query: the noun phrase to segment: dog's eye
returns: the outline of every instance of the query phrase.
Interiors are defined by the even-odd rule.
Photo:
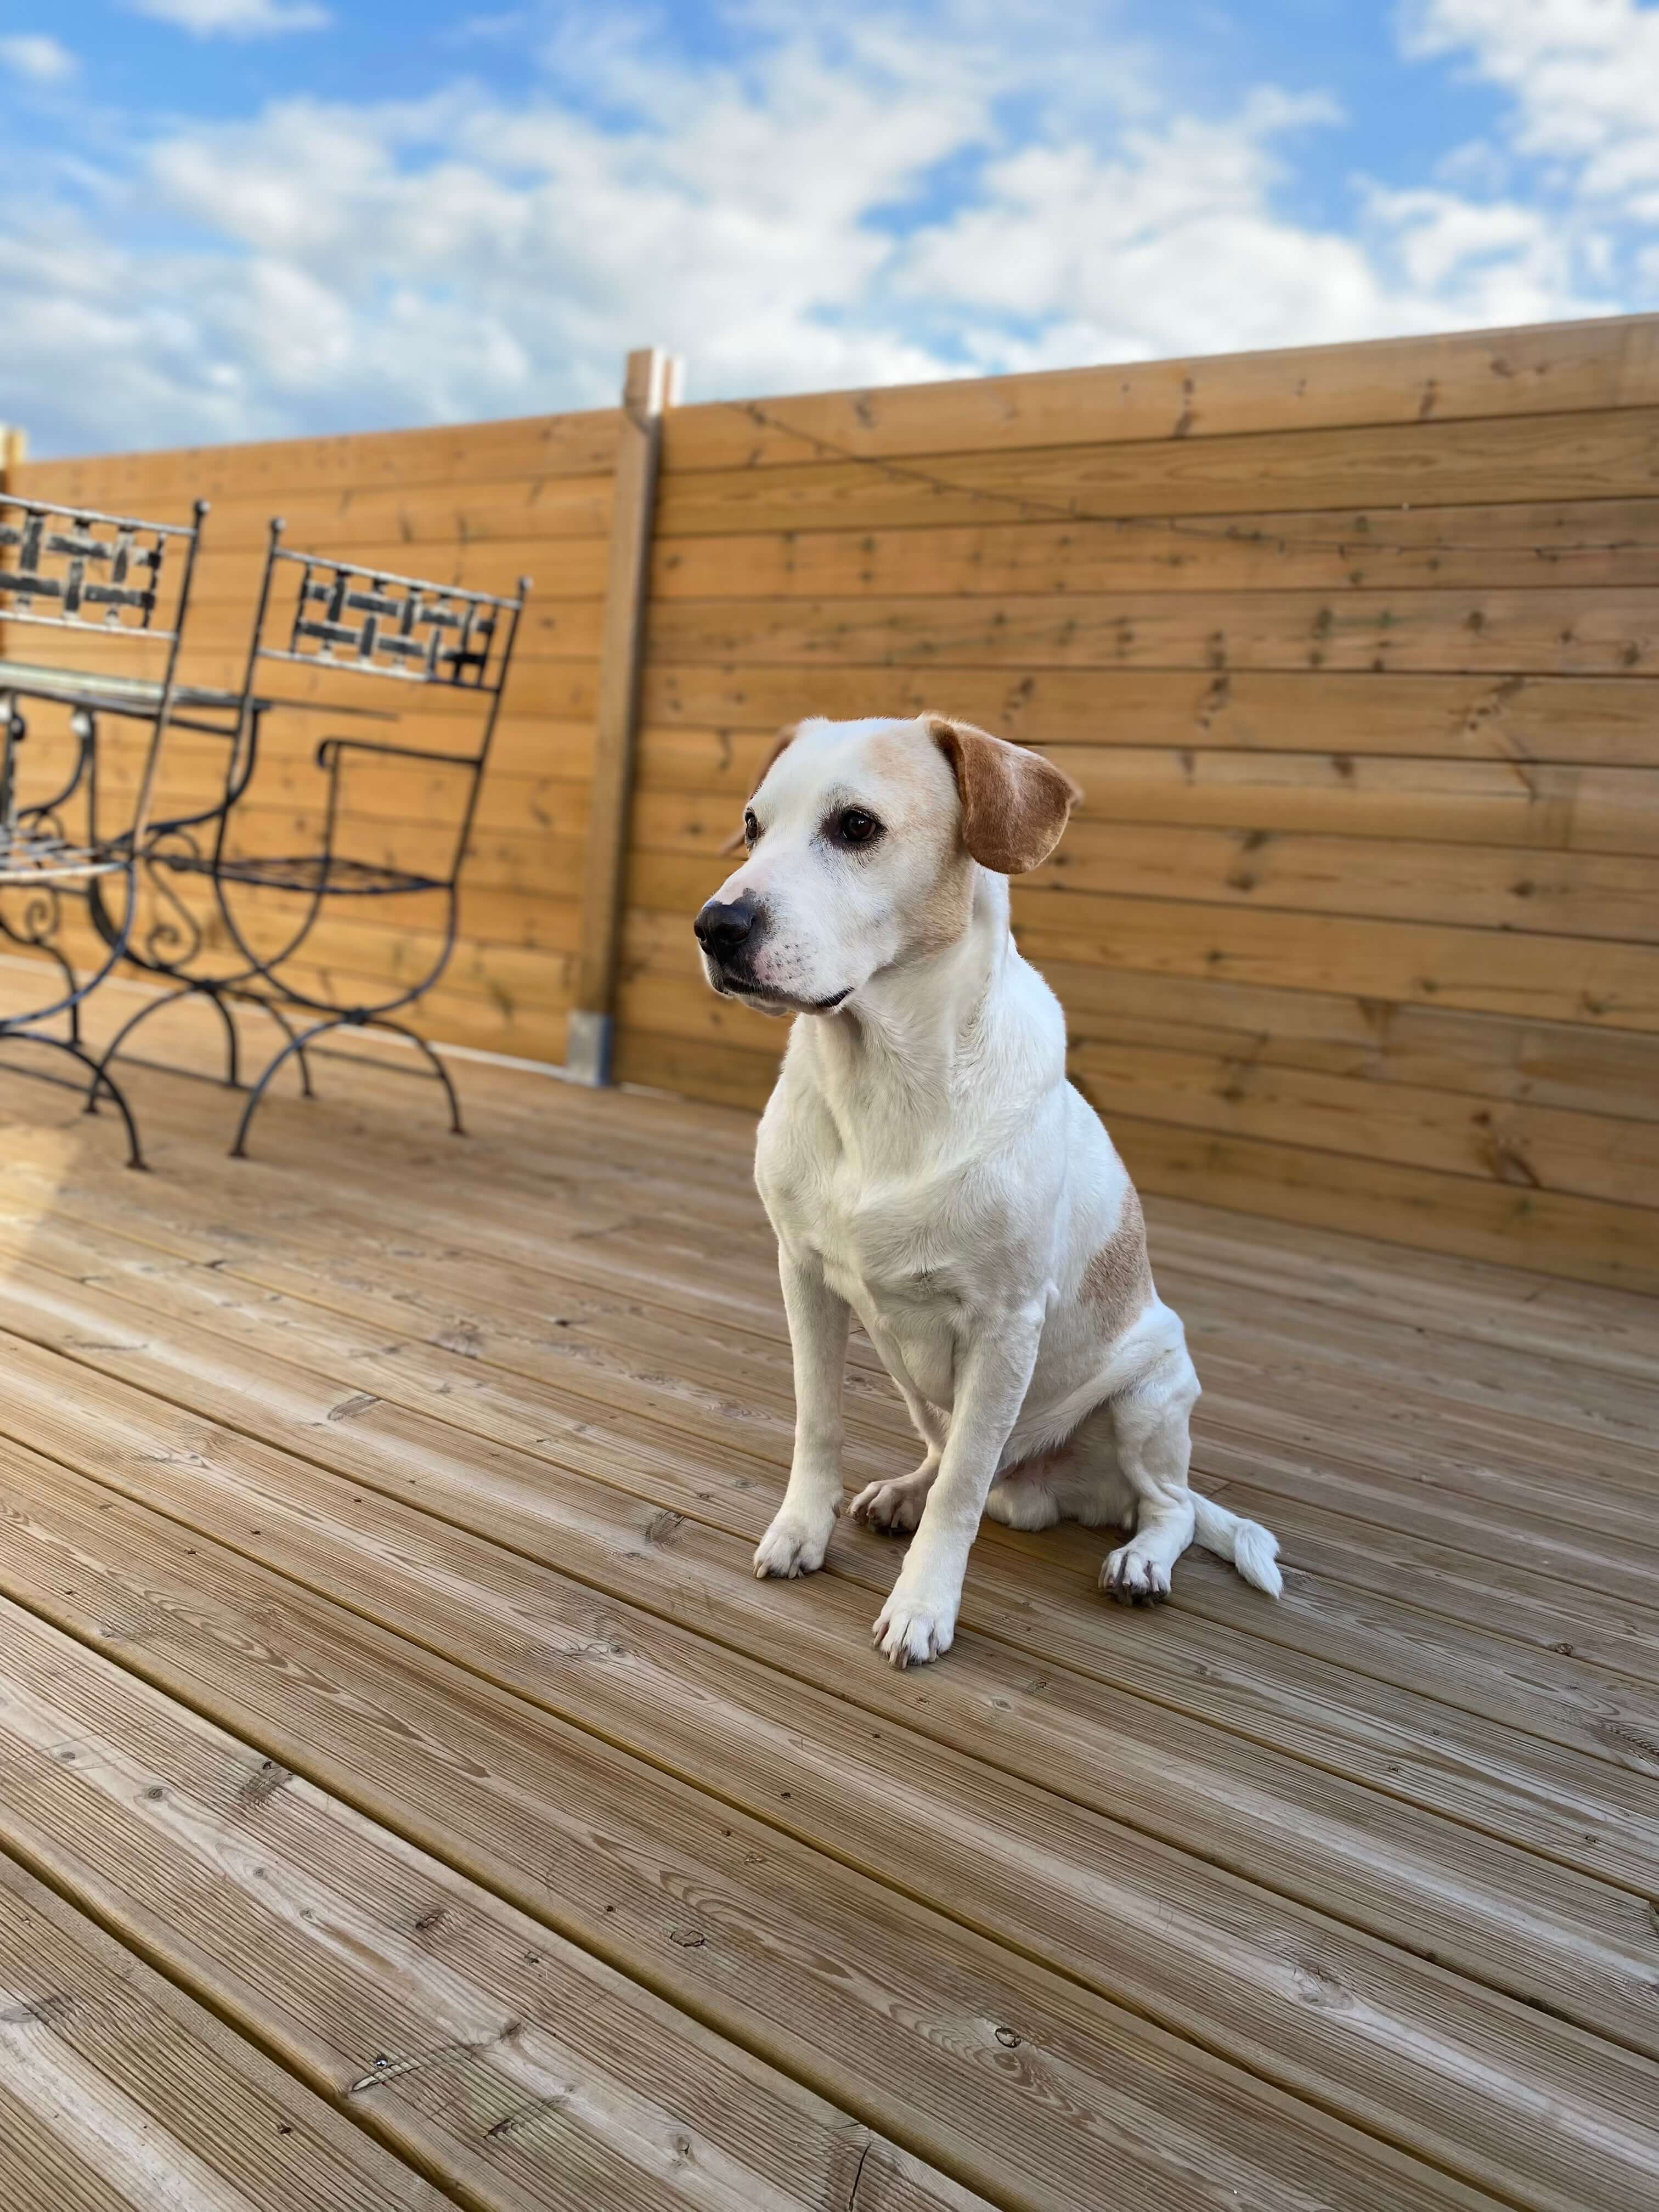
[[[836,818],[835,828],[839,841],[848,846],[866,846],[881,834],[883,826],[874,816],[861,808],[853,807],[843,810]]]
[[[752,847],[757,840],[760,834],[758,823],[752,810],[745,810],[743,824],[744,839],[747,845]]]

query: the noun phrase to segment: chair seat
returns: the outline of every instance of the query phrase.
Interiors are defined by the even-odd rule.
[[[29,888],[82,882],[125,871],[127,861],[117,849],[73,843],[47,831],[18,830],[11,831],[0,830],[0,888]]]
[[[313,895],[368,897],[445,889],[441,878],[337,855],[308,854],[282,856],[202,856],[161,850],[155,857],[175,872],[218,876],[219,880]]]

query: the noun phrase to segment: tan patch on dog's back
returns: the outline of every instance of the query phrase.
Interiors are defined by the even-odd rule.
[[[1135,1189],[1127,1185],[1118,1223],[1109,1240],[1091,1256],[1082,1278],[1081,1296],[1085,1304],[1098,1314],[1103,1333],[1109,1340],[1119,1336],[1150,1301],[1153,1287],[1147,1253],[1143,1212]]]

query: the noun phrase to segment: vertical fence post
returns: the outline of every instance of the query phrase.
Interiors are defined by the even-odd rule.
[[[663,411],[676,398],[680,363],[653,347],[632,351],[627,359],[613,494],[609,568],[599,679],[595,745],[580,911],[576,1000],[568,1023],[566,1068],[574,1079],[597,1086],[610,1082],[644,630],[649,597],[649,562]]]

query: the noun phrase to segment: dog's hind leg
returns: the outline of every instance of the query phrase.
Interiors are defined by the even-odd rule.
[[[1190,1414],[1200,1392],[1197,1376],[1183,1345],[1165,1352],[1135,1385],[1110,1401],[1119,1470],[1134,1503],[1134,1532],[1129,1541],[1109,1555],[1101,1571],[1101,1585],[1123,1601],[1156,1604],[1169,1595],[1171,1569],[1194,1539],[1196,1508],[1187,1481],[1190,1458]]]
[[[1086,1526],[1133,1526],[1134,1503],[1118,1468],[1110,1408],[1096,1407],[1066,1439],[1000,1472],[987,1499],[986,1515],[1008,1527],[1029,1531],[1043,1529],[1068,1519]]]
[[[853,1518],[887,1533],[911,1533],[918,1528],[929,1493],[937,1477],[948,1431],[948,1422],[922,1401],[908,1382],[896,1377],[925,1450],[921,1463],[906,1477],[868,1484],[854,1500],[849,1510]]]
[[[1024,1463],[1000,1475],[988,1493],[985,1508],[986,1516],[1012,1528],[1030,1531],[1047,1529],[1064,1517],[1056,1485],[1046,1479],[1047,1463],[1043,1459]]]
[[[850,1509],[852,1517],[886,1534],[913,1533],[919,1525],[929,1494],[939,1473],[940,1456],[931,1449],[921,1465],[907,1477],[868,1485],[854,1499]]]

